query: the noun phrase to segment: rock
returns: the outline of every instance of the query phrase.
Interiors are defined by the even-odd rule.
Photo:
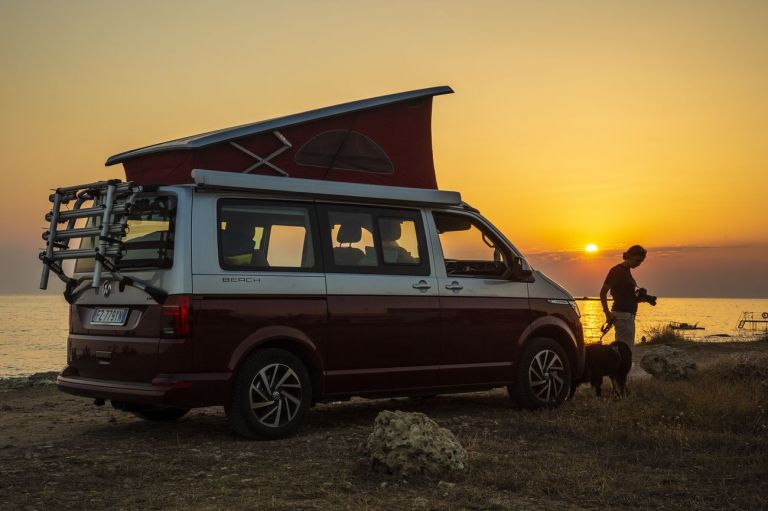
[[[59,373],[54,371],[46,372],[35,373],[31,375],[22,377],[16,377],[0,378],[0,388],[5,388],[16,389],[26,387],[33,387],[49,385],[56,385],[56,379]]]
[[[657,378],[669,381],[688,379],[696,370],[696,365],[692,358],[682,350],[665,346],[660,346],[648,351],[642,356],[639,365],[647,372]]]
[[[464,470],[467,463],[467,454],[465,450],[450,431],[439,426],[425,415],[420,413],[410,413],[398,411],[383,411],[375,419],[373,431],[368,438],[365,449],[373,469],[400,476],[423,475],[437,475],[447,472]]]
[[[429,500],[424,497],[417,497],[413,500],[412,505],[413,509],[427,509],[429,505]]]
[[[51,371],[47,372],[39,372],[28,376],[28,380],[34,385],[47,385],[56,384],[56,379],[59,373],[55,371]]]

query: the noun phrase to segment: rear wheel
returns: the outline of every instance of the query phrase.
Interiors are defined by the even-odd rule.
[[[289,352],[278,349],[266,349],[255,352],[243,365],[237,373],[230,402],[226,407],[226,412],[231,425],[236,432],[248,438],[280,438],[294,433],[305,419],[311,403],[312,392],[309,374],[302,361]]]
[[[522,352],[516,371],[514,384],[508,387],[509,394],[516,403],[528,409],[550,408],[558,406],[567,398],[571,384],[571,370],[569,360],[563,348],[554,340],[547,338],[536,338],[530,340]]]

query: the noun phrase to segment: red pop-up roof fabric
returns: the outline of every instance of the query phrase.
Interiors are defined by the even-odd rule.
[[[427,97],[282,127],[277,130],[292,146],[268,161],[292,177],[423,188],[437,188],[433,159],[431,136],[431,115],[432,97]],[[122,159],[127,179],[142,184],[171,184],[192,183],[190,172],[195,168],[237,172],[242,172],[259,161],[236,147],[233,143],[262,159],[284,146],[272,131],[241,137],[197,148],[164,150]],[[263,164],[250,171],[254,174],[281,175],[277,171]]]

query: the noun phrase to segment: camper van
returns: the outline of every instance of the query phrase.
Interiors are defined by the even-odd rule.
[[[223,406],[233,429],[248,438],[278,438],[295,432],[315,403],[354,397],[413,396],[507,388],[513,401],[529,409],[561,405],[583,368],[584,344],[577,303],[565,289],[532,268],[511,241],[456,192],[437,190],[427,178],[409,176],[410,183],[376,181],[407,167],[385,139],[364,128],[360,113],[414,105],[414,99],[430,99],[440,88],[393,95],[317,111],[198,136],[216,138],[210,144],[193,137],[117,155],[113,161],[135,161],[143,174],[125,182],[113,180],[59,188],[51,196],[41,288],[47,286],[50,271],[65,281],[70,310],[66,366],[57,379],[60,390],[155,421],[175,421],[194,407]],[[210,147],[241,152],[232,142],[253,154],[249,172],[196,168]],[[340,136],[336,127],[306,128],[319,120],[324,124],[354,112],[358,124]],[[288,147],[277,157],[254,139],[260,135]],[[149,183],[153,158],[167,167],[155,173],[170,184]],[[318,175],[297,177],[291,166],[303,163]],[[194,168],[185,169],[172,159],[180,159]],[[338,172],[345,179],[327,179]]]

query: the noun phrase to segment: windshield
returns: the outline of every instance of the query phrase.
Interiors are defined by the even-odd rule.
[[[128,216],[126,234],[122,238],[124,245],[125,253],[117,262],[117,266],[120,270],[143,269],[161,269],[170,268],[173,263],[173,242],[176,207],[176,201],[174,197],[166,196],[140,196],[134,203]],[[79,273],[93,271],[94,259],[78,259],[74,270]],[[94,238],[83,238],[80,248],[93,248]],[[88,225],[100,225],[100,219],[94,218],[89,220]]]

